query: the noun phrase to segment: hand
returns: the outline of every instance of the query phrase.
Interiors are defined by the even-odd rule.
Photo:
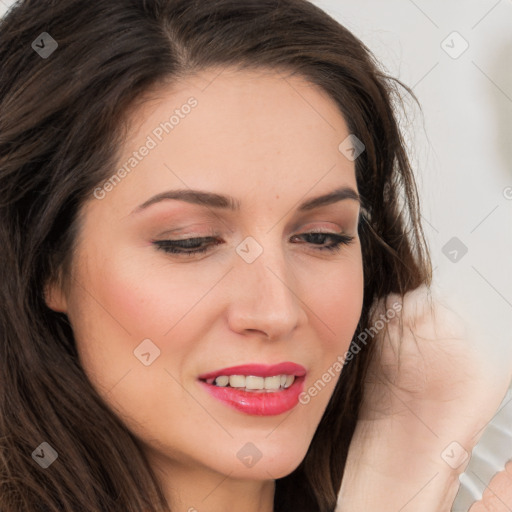
[[[509,512],[512,508],[512,460],[506,464],[505,469],[494,476],[482,495],[482,499],[471,506],[468,512]]]
[[[365,385],[361,414],[350,449],[336,512],[357,512],[375,510],[382,512],[449,512],[459,486],[459,476],[467,466],[472,450],[503,399],[511,377],[509,364],[506,371],[495,371],[461,318],[435,298],[430,306],[426,287],[422,286],[405,296],[403,303],[398,295],[389,295],[386,307],[381,300],[375,309],[376,319],[397,300],[404,305],[400,315],[389,321],[387,334],[385,328],[375,336],[376,350]],[[402,340],[400,334],[400,318],[403,322]]]

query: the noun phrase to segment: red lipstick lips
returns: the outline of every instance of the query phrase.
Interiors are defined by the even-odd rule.
[[[303,366],[290,362],[285,362],[273,365],[249,364],[236,366],[222,369],[200,375],[198,378],[204,380],[222,375],[249,375],[265,377],[284,374],[289,375],[294,375],[298,377],[302,377],[306,374],[306,370]]]
[[[303,389],[306,370],[303,366],[290,362],[284,362],[274,365],[247,364],[217,370],[203,374],[198,377],[200,385],[212,396],[227,405],[246,414],[262,416],[283,414],[297,405],[299,396]],[[248,390],[243,387],[232,387],[226,384],[222,385],[215,385],[214,381],[218,377],[224,376],[222,380],[226,383],[226,377],[236,376],[251,376],[260,378],[281,376],[286,376],[289,382],[293,376],[293,382],[285,388],[273,389],[262,389]],[[260,385],[262,379],[257,379]],[[283,377],[281,382],[285,381]]]

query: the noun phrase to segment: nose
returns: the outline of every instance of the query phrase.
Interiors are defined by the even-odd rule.
[[[265,247],[260,255],[251,264],[238,255],[235,261],[235,267],[230,274],[232,289],[228,314],[228,320],[230,328],[237,333],[244,334],[252,332],[262,333],[270,339],[275,340],[289,337],[291,333],[306,321],[307,317],[304,307],[304,303],[300,296],[299,284],[286,260],[282,250],[278,248],[269,248]]]

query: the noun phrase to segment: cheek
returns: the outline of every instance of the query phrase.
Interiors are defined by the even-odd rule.
[[[321,334],[318,338],[319,345],[311,355],[314,362],[309,376],[306,381],[303,393],[300,398],[300,402],[309,413],[308,418],[304,421],[312,421],[312,428],[316,428],[317,423],[330,398],[342,371],[344,358],[359,322],[363,303],[364,281],[362,261],[355,250],[351,256],[329,271],[328,275],[314,276],[318,281],[316,285],[310,284],[308,290],[306,304],[310,305],[311,311],[309,316],[316,332]],[[311,414],[314,409],[317,413]]]
[[[176,373],[180,371],[180,363],[193,348],[190,344],[190,319],[193,315],[187,314],[204,294],[204,286],[196,285],[185,276],[177,272],[174,277],[169,270],[157,269],[134,258],[126,258],[114,253],[106,260],[99,258],[92,252],[87,259],[87,265],[80,268],[75,276],[80,286],[76,286],[69,304],[68,315],[72,324],[82,365],[92,381],[101,388],[109,390],[130,370],[130,379],[147,369],[133,353],[145,338],[152,340],[163,356],[150,367],[159,366],[165,358],[165,352],[171,349]]]
[[[326,332],[324,349],[330,352],[344,350],[348,348],[360,318],[363,302],[364,278],[360,253],[355,252],[350,258],[342,262],[335,268],[331,267],[329,273],[323,275],[318,282],[308,284],[307,289],[307,302],[313,313],[309,318],[315,318],[320,330],[323,323],[322,332]]]
[[[174,269],[167,265],[150,261],[146,258],[126,257],[121,255],[117,258],[113,258],[100,267],[90,271],[95,277],[90,281],[103,307],[115,318],[116,322],[112,323],[111,319],[106,318],[107,323],[114,328],[121,326],[124,328],[124,336],[128,331],[133,342],[147,338],[162,339],[188,321],[194,313],[194,309],[204,296],[212,284],[198,280],[196,275],[190,270]]]

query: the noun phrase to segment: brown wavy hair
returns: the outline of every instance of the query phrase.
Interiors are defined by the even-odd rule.
[[[383,71],[363,43],[324,11],[305,0],[115,0],[85,2],[81,0],[19,0],[0,22],[0,415],[0,509],[4,512],[113,512],[170,511],[162,491],[138,441],[95,391],[80,365],[68,317],[46,307],[43,286],[70,262],[79,227],[80,207],[116,167],[132,108],[151,89],[169,86],[192,73],[214,67],[257,68],[291,72],[321,87],[335,101],[349,128],[367,147],[356,161],[356,179],[362,202],[359,227],[364,271],[364,304],[354,339],[369,326],[373,302],[392,293],[402,294],[432,280],[429,251],[421,225],[417,189],[393,106],[401,91],[412,92]],[[372,341],[346,364],[304,459],[292,473],[276,481],[274,506],[276,512],[333,512],[362,398],[365,375],[372,353]],[[45,471],[30,456],[44,440],[57,450],[59,458]],[[41,58],[30,46],[42,32],[49,32],[59,46],[48,58]]]

